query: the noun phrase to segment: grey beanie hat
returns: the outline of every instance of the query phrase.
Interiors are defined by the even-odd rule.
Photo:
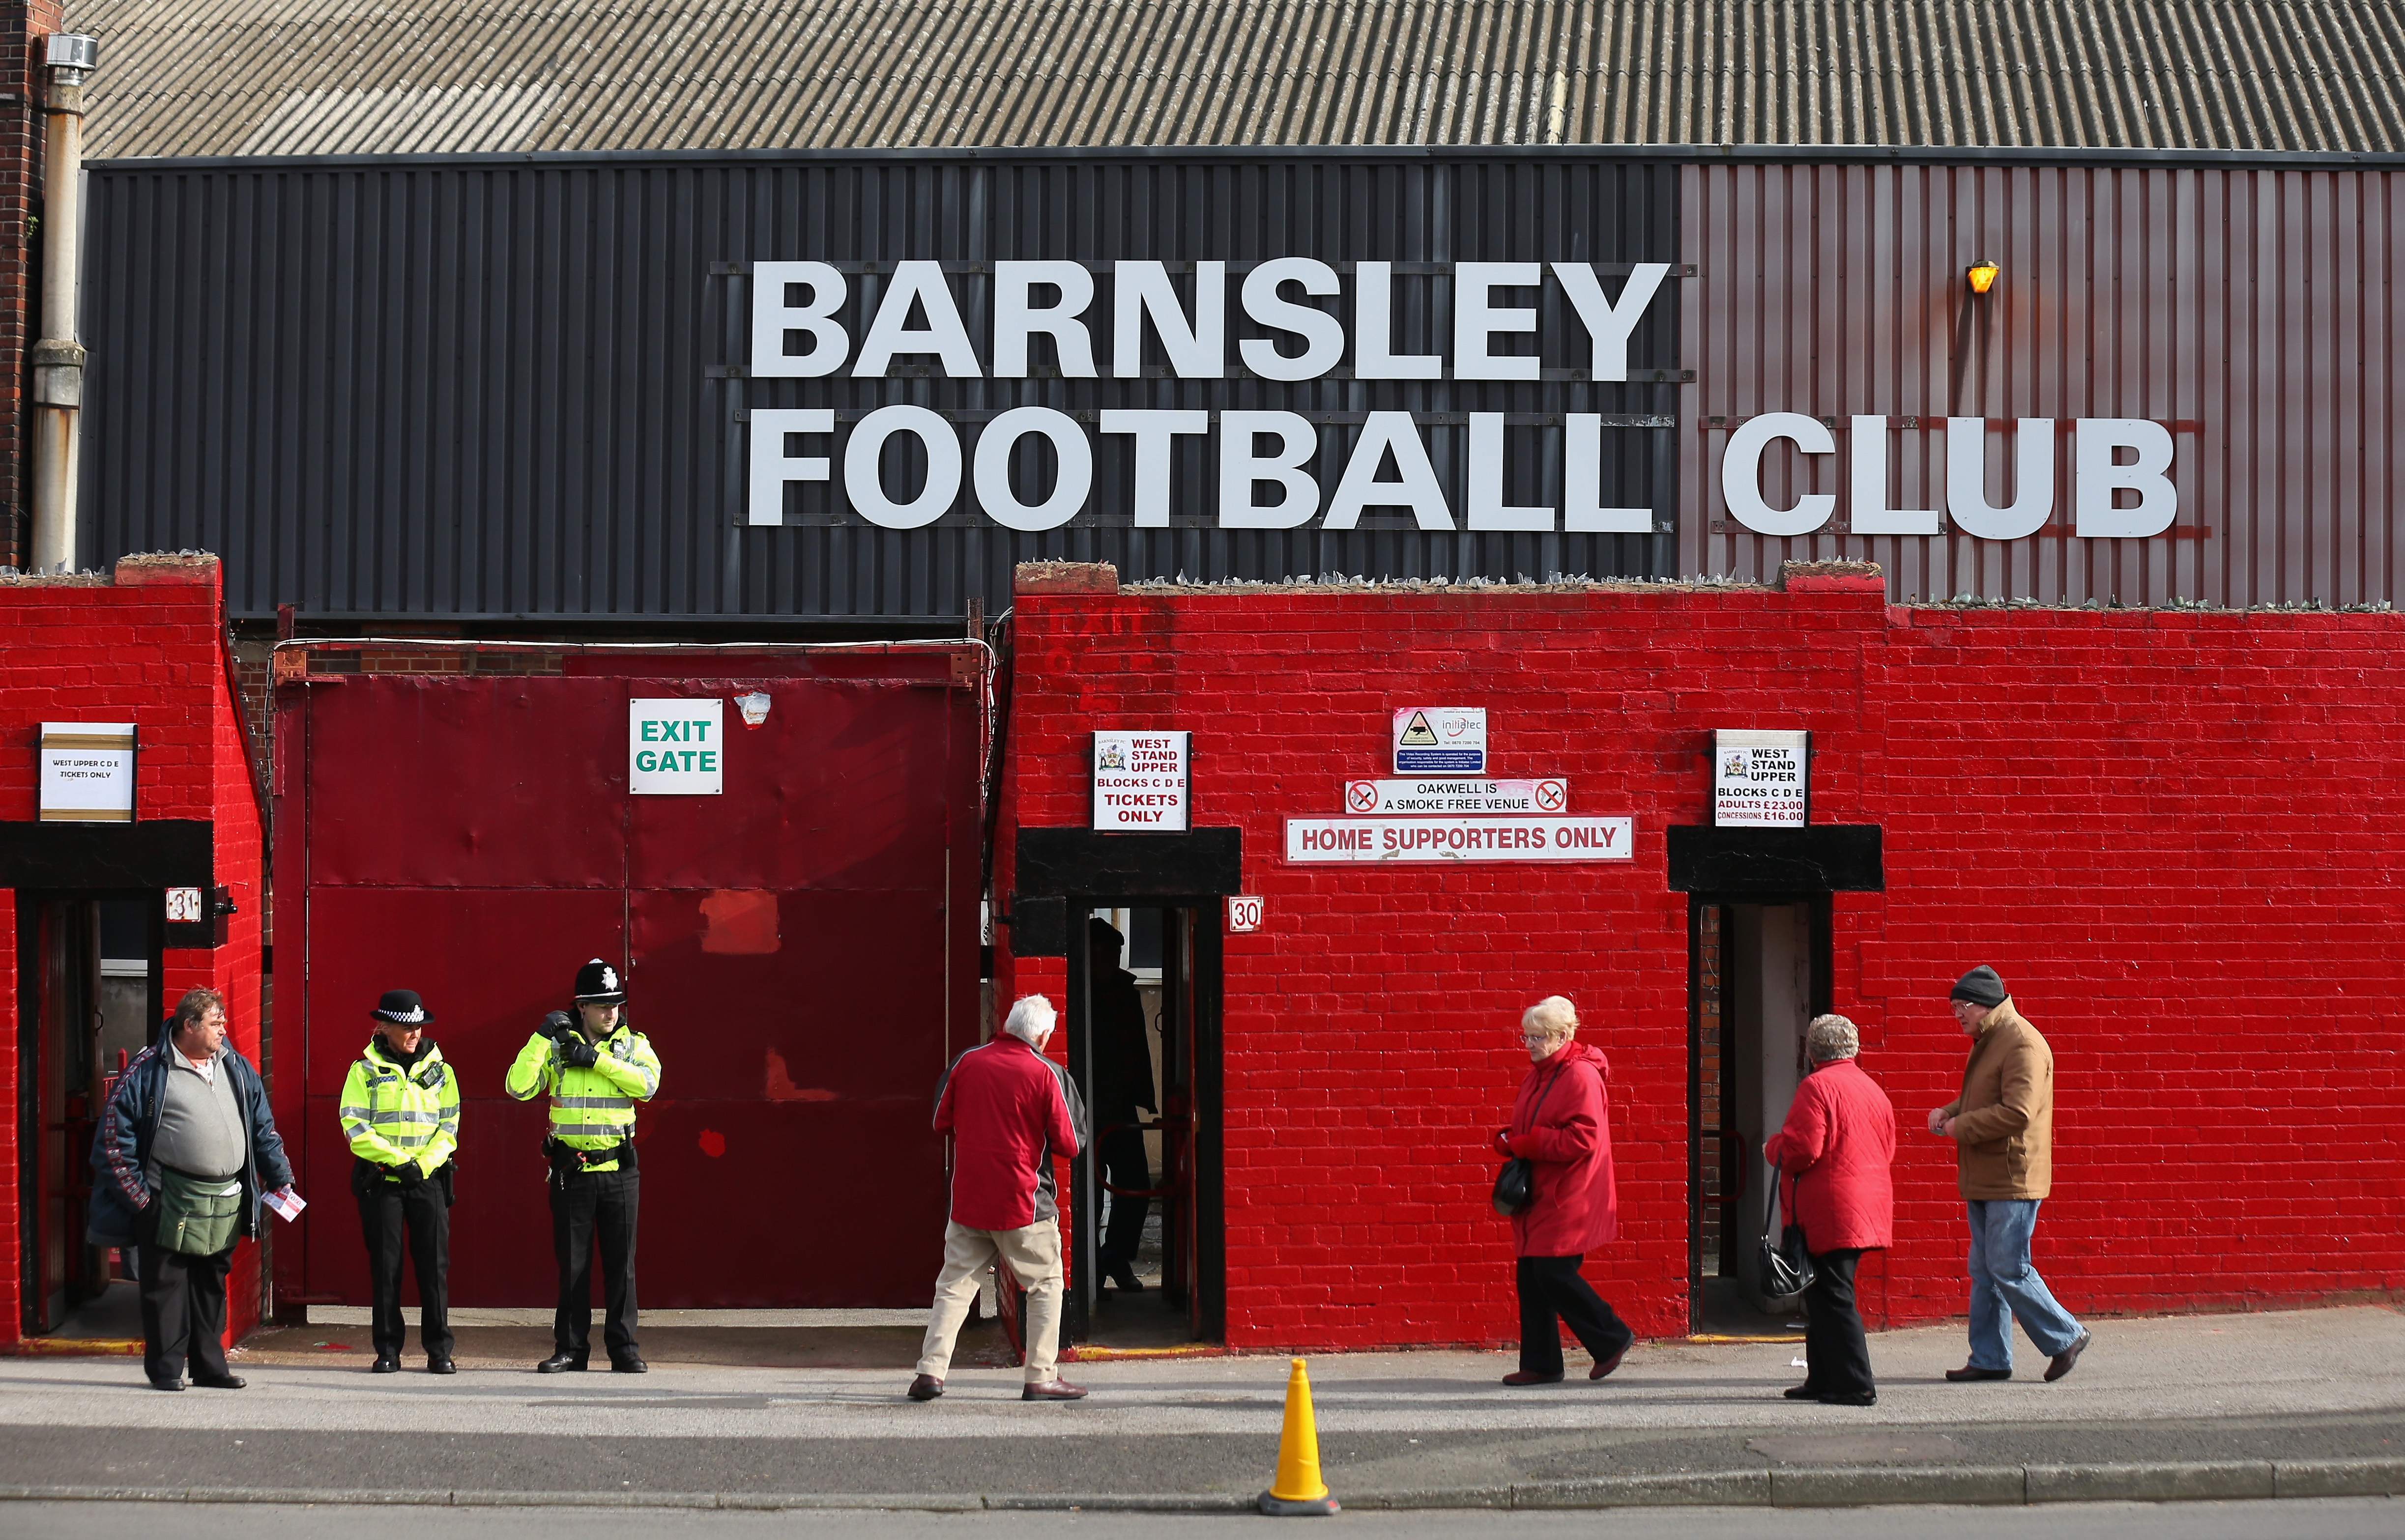
[[[1992,968],[1981,964],[1963,974],[1950,991],[1950,1001],[1969,1001],[1990,1009],[2001,1004],[2007,999],[2007,992],[2000,977]]]

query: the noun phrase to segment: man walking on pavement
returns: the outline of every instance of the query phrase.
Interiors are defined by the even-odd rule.
[[[2049,1195],[2054,1060],[2046,1040],[2016,1009],[1995,970],[1981,965],[1965,973],[1951,991],[1951,1008],[1962,1030],[1974,1039],[1959,1097],[1928,1115],[1931,1133],[1954,1140],[1970,1234],[1970,1359],[1963,1368],[1946,1371],[1948,1381],[2002,1380],[2011,1379],[2011,1324],[2015,1319],[2051,1361],[2043,1378],[2050,1382],[2071,1373],[2091,1337],[2054,1298],[2031,1261],[2031,1243],[2041,1202]]]
[[[232,1390],[246,1382],[229,1371],[224,1350],[227,1281],[237,1239],[256,1235],[262,1194],[290,1197],[293,1178],[259,1072],[228,1041],[225,998],[213,988],[195,988],[180,998],[157,1042],[135,1057],[122,1073],[95,1130],[88,1241],[98,1246],[136,1246],[146,1370],[152,1387],[181,1393],[188,1365],[193,1385]]]
[[[1133,1268],[1149,1207],[1149,1198],[1129,1195],[1150,1189],[1152,1174],[1137,1109],[1157,1113],[1149,1034],[1133,976],[1119,965],[1124,938],[1109,922],[1096,917],[1090,921],[1090,973],[1095,1126],[1102,1130],[1096,1151],[1104,1180],[1118,1190],[1111,1193],[1107,1228],[1101,1244],[1096,1269],[1124,1293],[1140,1292],[1142,1286]]]
[[[430,1374],[454,1374],[453,1337],[447,1323],[448,1211],[455,1199],[453,1155],[457,1146],[460,1098],[455,1075],[425,1031],[432,1018],[415,991],[386,991],[370,1016],[377,1024],[370,1043],[349,1069],[339,1102],[340,1122],[355,1159],[351,1186],[359,1206],[371,1278],[373,1374],[398,1373],[406,1330],[400,1292],[404,1244],[415,1271],[420,1303],[420,1334]]]
[[[956,1057],[940,1085],[933,1127],[953,1139],[950,1212],[929,1327],[908,1398],[923,1402],[940,1396],[958,1333],[977,1293],[977,1273],[998,1261],[1027,1293],[1023,1401],[1070,1401],[1088,1393],[1058,1378],[1056,1368],[1064,1281],[1052,1163],[1082,1153],[1087,1140],[1086,1110],[1065,1071],[1041,1053],[1056,1025],[1056,1013],[1043,995],[1029,995],[1013,1004],[1000,1036]]]
[[[642,1373],[648,1369],[638,1350],[635,1269],[639,1183],[634,1140],[636,1101],[649,1101],[657,1091],[661,1066],[646,1038],[620,1018],[626,997],[618,970],[597,958],[579,970],[574,986],[575,1016],[554,1010],[527,1043],[506,1074],[505,1090],[521,1101],[547,1090],[551,1096],[546,1152],[558,1292],[555,1314],[555,1353],[536,1366],[544,1374],[587,1368],[591,1323],[590,1269],[598,1243],[606,1301],[605,1345],[613,1372]]]

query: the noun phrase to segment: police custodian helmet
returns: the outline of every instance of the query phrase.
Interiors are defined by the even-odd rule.
[[[626,999],[621,974],[613,966],[598,958],[583,965],[577,973],[573,996],[578,1004],[623,1005]]]

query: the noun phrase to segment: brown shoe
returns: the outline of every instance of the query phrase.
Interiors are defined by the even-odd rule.
[[[922,1373],[916,1376],[907,1392],[907,1398],[917,1402],[925,1402],[941,1396],[944,1393],[944,1382],[941,1379]]]
[[[1589,1377],[1591,1380],[1603,1379],[1613,1373],[1621,1365],[1627,1350],[1624,1349],[1608,1359],[1596,1363],[1591,1367]]]
[[[2053,1356],[2042,1378],[2048,1382],[2060,1379],[2071,1372],[2082,1353],[2091,1341],[2090,1334],[2083,1330],[2077,1340],[2062,1352]]]
[[[1966,1365],[1962,1368],[1945,1371],[1946,1379],[1952,1382],[2007,1380],[2013,1377],[2010,1368],[1997,1369],[1983,1368],[1974,1365]]]
[[[1502,1377],[1501,1383],[1507,1386],[1521,1387],[1559,1383],[1565,1376],[1558,1372],[1548,1375],[1524,1371],[1516,1371]]]
[[[1087,1390],[1057,1378],[1048,1381],[1026,1383],[1022,1389],[1022,1401],[1072,1401],[1083,1398],[1089,1393]]]

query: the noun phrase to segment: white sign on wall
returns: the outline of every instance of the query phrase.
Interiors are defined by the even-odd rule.
[[[1097,831],[1130,832],[1185,832],[1188,826],[1188,732],[1119,732],[1094,733],[1092,828]]]
[[[1264,906],[1263,899],[1257,895],[1231,895],[1227,901],[1228,929],[1231,933],[1251,933],[1259,931],[1263,919]]]
[[[1628,818],[1553,818],[1498,816],[1478,818],[1289,818],[1286,824],[1286,858],[1289,863],[1361,862],[1606,861],[1632,858],[1633,820]]]
[[[135,802],[135,726],[132,723],[77,723],[44,722],[41,727],[38,753],[39,819],[46,821],[134,821]]]
[[[1487,722],[1484,707],[1408,707],[1396,710],[1393,719],[1393,768],[1398,777],[1420,774],[1480,776],[1486,768]]]
[[[710,698],[637,698],[629,701],[629,792],[636,794],[722,794],[724,764],[723,700]]]
[[[1428,815],[1491,813],[1559,814],[1567,810],[1567,782],[1559,778],[1530,779],[1416,778],[1347,781],[1343,811],[1355,815]]]
[[[1805,827],[1808,815],[1809,733],[1799,731],[1721,731],[1717,732],[1713,758],[1713,823],[1723,827]]]

